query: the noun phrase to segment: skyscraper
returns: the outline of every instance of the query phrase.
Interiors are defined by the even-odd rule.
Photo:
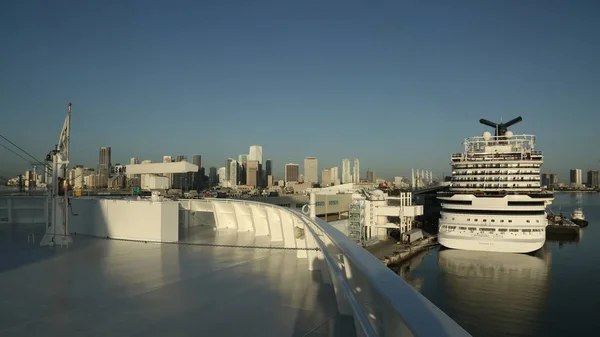
[[[227,182],[226,177],[226,168],[224,167],[220,167],[217,171],[218,181],[220,186],[225,186],[226,182]]]
[[[298,182],[299,178],[299,164],[289,163],[285,165],[285,175],[284,180],[286,184],[290,182]]]
[[[331,185],[339,185],[340,183],[339,175],[338,171],[338,167],[337,166],[335,167],[331,167],[330,169],[331,173],[331,177],[330,181]]]
[[[176,173],[172,174],[172,180],[171,184],[174,189],[180,189],[183,191],[189,191],[190,187],[190,183],[192,179],[191,177],[191,173],[187,172],[185,173]],[[176,162],[187,161],[187,157],[184,155],[178,155],[176,158]]]
[[[596,188],[600,186],[599,182],[600,183],[599,179],[600,175],[600,171],[596,170],[589,170],[587,173],[587,179],[586,184],[587,182],[588,187],[592,188]]]
[[[559,182],[558,177],[558,175],[554,174],[550,174],[549,186],[550,188],[554,188],[558,186]]]
[[[202,188],[203,180],[203,175],[201,175],[200,170],[202,166],[201,163],[201,155],[193,155],[192,158],[192,164],[197,165],[198,167],[198,171],[196,172],[192,172],[192,188],[197,191],[199,192]]]
[[[542,173],[541,176],[541,185],[543,186],[550,187],[551,183],[551,174],[549,173]]]
[[[367,170],[367,181],[370,183],[375,183],[376,181],[375,171]]]
[[[238,164],[236,160],[231,160],[229,164],[230,165],[229,174],[228,180],[229,180],[230,187],[235,189],[238,184],[238,170],[239,172]]]
[[[272,161],[271,159],[267,159],[265,165],[265,177],[264,182],[267,182],[268,178],[268,176],[272,176]],[[268,183],[267,184],[268,186]]]
[[[238,157],[238,163],[241,165],[245,165],[246,161],[247,163],[248,158],[248,154],[239,154]]]
[[[166,176],[168,178],[169,182],[168,184],[169,188],[172,188],[174,183],[174,176],[172,173],[168,173],[163,175]],[[163,156],[162,162],[165,163],[169,163],[173,162],[173,158],[170,156]]]
[[[197,192],[199,192],[205,188],[207,183],[207,179],[205,169],[202,165],[199,170],[200,182],[200,190]]]
[[[570,182],[572,186],[581,186],[582,184],[582,170],[580,169],[571,169],[570,172]]]
[[[350,171],[350,160],[348,159],[343,159],[342,162],[342,183],[344,184],[351,183],[352,181],[352,175]]]
[[[321,187],[326,187],[331,185],[331,169],[329,168],[324,168],[322,172],[321,183]]]
[[[249,159],[246,164],[246,171],[247,175],[246,180],[246,185],[250,186],[254,186],[257,187],[258,185],[259,179],[259,162],[256,160],[251,160]]]
[[[133,165],[139,164],[139,160],[135,157],[131,157],[133,158],[130,158],[130,163],[128,164]],[[134,175],[132,174],[127,174],[127,178],[130,179],[134,178]]]
[[[110,169],[112,165],[111,162],[111,147],[100,147],[99,156],[99,183],[100,187],[108,187],[108,180],[110,176]]]
[[[212,165],[209,169],[209,183],[211,187],[215,186],[217,185],[219,181],[217,172],[217,168],[213,166]]]
[[[304,182],[311,184],[319,183],[318,182],[318,159],[314,157],[306,157],[304,161]]]
[[[263,163],[263,149],[261,145],[251,145],[249,149],[248,160],[254,160],[258,161],[259,165]]]
[[[352,181],[355,183],[360,183],[360,170],[359,161],[358,159],[354,159],[353,174],[353,176]]]
[[[231,186],[233,182],[229,181],[232,176],[231,172],[232,164],[235,160],[233,158],[229,158],[226,160],[225,167],[225,171],[226,169],[225,176],[225,180],[230,183],[225,183],[227,184],[225,185],[229,184],[229,186]]]

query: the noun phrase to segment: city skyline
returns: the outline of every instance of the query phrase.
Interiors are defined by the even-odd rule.
[[[206,168],[237,156],[253,143],[261,144],[272,161],[274,174],[281,177],[284,164],[290,162],[302,163],[305,156],[319,157],[319,167],[338,166],[342,158],[356,158],[388,180],[398,174],[407,175],[412,167],[430,168],[438,175],[450,172],[450,153],[462,151],[462,139],[487,131],[478,119],[507,120],[521,115],[524,121],[512,131],[537,135],[537,148],[545,153],[543,172],[554,172],[567,181],[571,166],[594,170],[600,166],[594,145],[600,142],[596,127],[600,122],[597,102],[600,50],[594,32],[600,31],[596,2],[489,2],[455,1],[451,7],[441,0],[425,3],[387,2],[351,4],[346,1],[287,3],[268,1],[247,5],[199,2],[167,9],[160,4],[125,2],[94,4],[57,2],[41,11],[34,3],[8,0],[0,3],[0,28],[11,33],[2,38],[6,52],[0,67],[4,79],[0,83],[2,120],[1,133],[41,160],[54,147],[68,101],[73,103],[71,152],[73,163],[96,167],[99,146],[112,146],[114,162],[127,163],[130,157],[158,161],[163,154],[201,154]],[[21,173],[28,166],[1,147],[0,176]],[[587,137],[561,137],[565,127]]]
[[[118,149],[113,146],[107,145],[99,146],[101,152],[107,147],[112,165],[126,165],[130,164],[131,159],[136,159],[140,162],[149,160],[154,163],[163,162],[166,157],[175,158],[182,158],[191,163],[193,162],[187,157],[202,156],[202,167],[206,169],[206,173],[208,176],[208,169],[213,166],[217,168],[225,167],[224,162],[232,157],[247,156],[247,154],[241,154],[234,156],[224,156],[222,159],[216,160],[212,163],[206,163],[204,156],[200,154],[188,155],[182,155],[180,151],[176,151],[177,155],[158,155],[152,158],[143,158],[133,155],[122,155],[123,159],[115,160],[114,152],[119,153]],[[304,175],[304,162],[306,158],[316,158],[319,162],[319,167],[327,168],[332,167],[338,167],[340,174],[340,180],[343,180],[343,170],[344,160],[349,158],[340,158],[337,162],[329,156],[327,161],[323,161],[316,157],[308,157],[300,155],[290,156],[286,158],[299,158],[297,161],[290,160],[280,165],[268,156],[268,148],[264,159],[275,163],[272,167],[272,174],[275,178],[283,180],[285,173],[285,165],[289,163],[301,163],[299,174]],[[407,178],[411,176],[411,169],[418,166],[414,165],[406,171],[395,171],[388,169],[391,173],[389,175],[381,174],[379,170],[370,166],[366,169],[360,171],[362,179],[366,179],[367,172],[370,170],[377,173],[377,178],[383,178],[389,181],[393,181],[395,177],[399,176]],[[21,162],[21,169],[14,172],[3,171],[0,162],[0,176],[7,178],[21,174],[25,171],[31,169],[33,166],[42,167],[38,164],[29,165],[21,159],[10,153],[9,154],[17,164]],[[542,173],[556,174],[561,182],[571,181],[572,166],[564,172],[557,172],[548,168],[546,162],[542,167]],[[77,165],[94,169],[98,171],[102,164],[98,158],[98,152],[95,153],[96,162],[88,163],[80,163],[73,159],[71,161],[70,167],[73,168]],[[446,176],[450,175],[450,170],[441,170],[434,168],[428,168],[428,170],[432,170],[435,177],[441,180]],[[350,179],[354,180],[354,166],[355,160],[361,159],[350,156],[349,165]],[[593,167],[583,167],[577,168],[583,172],[598,170],[600,169],[600,165]],[[320,180],[322,169],[318,169],[318,176]],[[265,146],[259,145],[262,150]]]

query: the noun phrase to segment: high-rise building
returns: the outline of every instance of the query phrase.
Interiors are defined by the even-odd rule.
[[[289,163],[285,165],[285,174],[284,179],[286,184],[290,182],[298,182],[299,180],[299,164]]]
[[[331,176],[332,178],[331,172],[331,168],[324,168],[322,172],[321,183],[321,187],[324,187],[331,186]]]
[[[211,187],[216,186],[219,182],[218,174],[217,172],[217,168],[213,166],[212,165],[209,169],[209,183]]]
[[[599,181],[600,171],[596,170],[589,170],[587,173],[587,186],[591,188],[596,188],[600,186]]]
[[[199,170],[200,182],[200,188],[198,192],[199,192],[205,188],[206,188],[207,180],[205,169],[202,165]]]
[[[239,154],[238,157],[238,164],[243,165],[247,162],[248,158],[248,154]]]
[[[269,188],[273,187],[273,177],[272,175],[268,175],[267,178],[267,187]]]
[[[233,158],[229,158],[226,160],[225,167],[226,171],[225,176],[225,180],[230,183],[226,183],[226,185],[232,185],[233,183],[230,179],[232,176],[231,172],[232,164],[235,160]]]
[[[333,185],[339,185],[340,183],[339,175],[338,171],[338,167],[337,166],[335,167],[331,167],[330,169],[331,173],[330,184]]]
[[[375,172],[370,170],[367,170],[367,181],[370,183],[376,183],[376,179]]]
[[[319,183],[318,182],[318,159],[314,157],[306,157],[304,161],[304,182],[311,184]]]
[[[359,161],[358,159],[354,159],[353,173],[352,180],[355,183],[360,183],[360,170]]]
[[[220,186],[224,187],[227,181],[226,178],[226,168],[224,167],[219,167],[217,171],[217,175],[219,183]]]
[[[546,186],[548,189],[551,185],[551,176],[553,176],[549,173],[542,173],[541,176],[541,184],[542,186]]]
[[[169,181],[168,184],[169,188],[173,187],[174,179],[174,175],[171,173],[166,173],[168,174],[163,174],[163,176],[167,177]],[[170,156],[163,156],[162,161],[164,163],[169,163],[174,162],[174,159]]]
[[[108,180],[110,176],[110,169],[112,165],[111,162],[111,147],[100,147],[99,156],[99,187],[108,187]]]
[[[577,187],[582,185],[582,170],[580,169],[571,169],[570,172],[570,182],[572,186],[576,186]]]
[[[246,164],[246,175],[247,173],[246,181],[246,185],[250,186],[254,186],[257,187],[259,182],[259,162],[256,160],[251,160],[249,159]]]
[[[271,159],[267,159],[265,165],[265,174],[267,177],[271,175],[272,175],[272,161]]]
[[[344,184],[351,183],[352,181],[352,175],[350,169],[350,160],[348,159],[343,159],[342,162],[342,183]]]
[[[228,178],[230,187],[235,189],[238,184],[238,176],[239,169],[237,161],[232,159],[229,163],[230,167],[229,172],[229,176]]]
[[[550,188],[554,188],[558,186],[559,182],[558,175],[554,174],[550,174],[549,185],[548,187]]]
[[[259,165],[263,163],[263,149],[261,145],[251,145],[249,149],[248,160],[254,160],[258,161]]]
[[[133,158],[130,158],[130,165],[134,165],[139,164],[139,160],[135,157],[131,157]],[[129,179],[133,179],[135,175],[131,174],[127,174],[127,178]],[[81,184],[83,184],[83,180],[81,180]]]
[[[176,189],[180,189],[183,191],[189,191],[191,186],[192,176],[190,171],[185,173],[175,173],[170,175],[171,184],[172,188]],[[187,157],[184,155],[177,155],[175,161],[178,162],[187,161]],[[164,161],[164,156],[163,159]]]
[[[202,166],[201,163],[201,155],[193,155],[192,158],[192,164],[197,165],[198,167],[198,171],[196,172],[192,172],[192,188],[198,192],[202,189],[203,179],[203,175],[201,175],[200,170]]]

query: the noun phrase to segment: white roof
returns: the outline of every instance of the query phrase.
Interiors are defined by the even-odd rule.
[[[175,173],[196,172],[200,169],[197,165],[191,164],[185,161],[180,162],[162,163],[136,164],[132,165],[126,165],[126,170],[127,174],[156,174]]]

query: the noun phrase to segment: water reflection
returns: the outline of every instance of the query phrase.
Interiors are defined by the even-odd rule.
[[[430,250],[420,252],[410,259],[401,265],[392,267],[392,268],[403,280],[409,284],[418,291],[421,291],[423,284],[423,277],[416,277],[411,271],[417,269],[421,265],[424,256],[429,255],[433,249],[428,249]]]
[[[447,249],[439,251],[438,261],[441,272],[441,282],[447,297],[447,313],[454,318],[466,329],[475,336],[508,336],[527,336],[536,335],[541,325],[541,315],[546,303],[550,257],[549,251],[543,248],[535,256],[523,254],[515,254],[467,251]]]

